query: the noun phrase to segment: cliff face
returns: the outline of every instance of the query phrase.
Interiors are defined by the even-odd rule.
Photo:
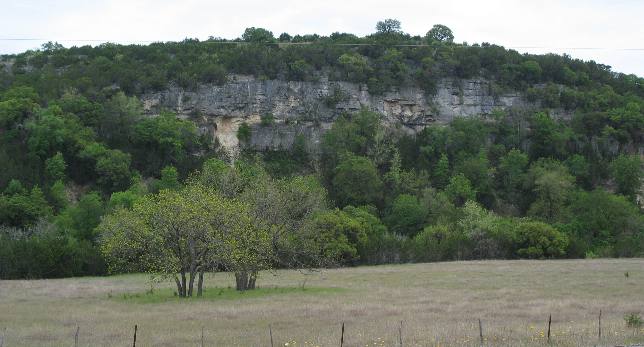
[[[197,121],[203,132],[211,132],[223,146],[233,151],[239,148],[237,129],[244,122],[251,126],[251,139],[247,145],[255,149],[270,149],[289,148],[299,133],[305,137],[310,148],[314,150],[322,134],[341,113],[357,111],[364,107],[382,114],[384,123],[399,126],[410,134],[434,123],[444,124],[459,116],[489,115],[494,109],[521,108],[528,106],[520,94],[491,95],[489,82],[480,79],[468,80],[446,79],[439,81],[436,95],[428,97],[422,89],[414,87],[404,87],[379,95],[371,95],[365,85],[321,79],[317,82],[262,80],[253,77],[236,75],[230,77],[228,82],[222,86],[202,85],[194,91],[187,91],[174,87],[161,92],[144,95],[142,99],[145,111],[152,116],[164,108],[175,112],[182,117],[189,117]],[[273,115],[273,121],[260,121],[267,115]]]

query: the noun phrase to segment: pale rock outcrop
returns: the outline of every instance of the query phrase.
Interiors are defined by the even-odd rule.
[[[421,88],[409,86],[400,87],[380,95],[372,95],[365,85],[341,81],[330,81],[324,77],[314,82],[271,80],[263,80],[250,76],[232,75],[224,85],[200,85],[195,91],[185,91],[177,87],[170,87],[164,91],[142,95],[145,112],[152,115],[164,108],[177,113],[181,117],[189,117],[196,120],[203,132],[210,132],[225,147],[235,152],[240,146],[236,135],[238,127],[245,122],[251,126],[252,134],[249,146],[256,149],[270,149],[289,148],[299,134],[306,138],[310,149],[314,150],[324,130],[328,129],[336,118],[344,112],[355,112],[363,107],[380,113],[385,123],[397,126],[410,133],[416,132],[431,124],[445,124],[458,116],[489,115],[494,109],[523,108],[530,106],[518,92],[495,96],[491,93],[490,83],[482,79],[461,80],[445,79],[438,82],[436,95],[428,96]],[[261,124],[261,117],[270,114],[274,116],[271,124]],[[335,100],[329,100],[332,95],[342,95]]]

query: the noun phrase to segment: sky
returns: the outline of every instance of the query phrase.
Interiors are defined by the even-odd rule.
[[[453,30],[456,42],[480,43],[485,42],[497,44],[523,52],[568,54],[573,57],[609,65],[616,71],[644,76],[644,26],[641,18],[644,13],[644,0],[552,0],[530,1],[490,0],[481,1],[449,0],[374,0],[366,1],[332,0],[305,1],[299,0],[182,0],[178,1],[162,0],[0,0],[0,54],[9,54],[37,48],[46,41],[58,41],[66,47],[104,42],[129,43],[144,43],[148,41],[174,41],[186,38],[206,39],[211,36],[233,39],[240,36],[247,27],[262,27],[272,31],[277,36],[281,33],[299,34],[345,32],[363,36],[374,32],[377,21],[392,17],[401,21],[403,31],[415,35],[423,35],[435,24],[445,24]]]

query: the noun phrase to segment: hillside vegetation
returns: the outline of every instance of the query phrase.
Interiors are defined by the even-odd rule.
[[[0,72],[0,278],[33,278],[96,275],[124,271],[148,271],[176,276],[178,294],[188,295],[206,271],[229,270],[237,273],[237,288],[254,287],[257,271],[279,267],[301,267],[498,258],[633,257],[644,256],[644,216],[638,203],[641,188],[644,115],[644,78],[612,72],[608,66],[557,55],[527,55],[492,44],[455,43],[450,29],[437,24],[423,37],[406,35],[397,20],[385,20],[367,37],[337,32],[329,36],[274,34],[262,28],[248,28],[238,40],[211,39],[132,45],[110,44],[65,48],[55,42],[18,55],[2,56]],[[319,150],[312,154],[299,137],[290,150],[254,152],[248,149],[231,159],[209,135],[200,132],[197,123],[165,111],[157,117],[145,117],[138,96],[176,86],[189,91],[201,84],[224,84],[230,74],[249,74],[258,78],[306,81],[321,78],[362,83],[375,95],[406,84],[419,87],[432,96],[440,78],[484,78],[490,81],[491,94],[518,91],[537,108],[533,110],[497,110],[490,115],[457,118],[448,125],[429,126],[413,136],[383,125],[379,114],[366,110],[340,116],[323,136]],[[550,109],[563,109],[573,117],[563,120],[551,116]],[[242,143],[251,133],[243,125],[237,134]],[[265,117],[261,126],[271,126],[271,119]]]

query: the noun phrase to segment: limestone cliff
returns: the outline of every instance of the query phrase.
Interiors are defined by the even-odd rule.
[[[447,123],[457,116],[489,115],[494,109],[521,108],[528,106],[520,94],[516,93],[495,96],[490,92],[490,83],[482,79],[462,80],[445,79],[438,82],[437,94],[429,97],[422,89],[415,87],[403,87],[378,95],[371,95],[366,86],[354,83],[328,80],[324,78],[314,82],[263,80],[248,76],[233,75],[225,85],[202,85],[193,91],[186,91],[173,86],[164,91],[141,96],[147,114],[155,114],[164,108],[175,112],[180,116],[194,118],[203,131],[211,132],[224,147],[234,150],[239,147],[236,133],[240,125],[245,122],[251,126],[251,140],[247,145],[256,149],[270,149],[289,148],[298,134],[304,135],[312,149],[318,143],[322,132],[330,127],[335,118],[344,112],[354,112],[364,107],[380,113],[385,124],[398,125],[405,131],[415,132],[433,123]],[[268,114],[273,116],[271,123],[262,125],[260,120]]]

